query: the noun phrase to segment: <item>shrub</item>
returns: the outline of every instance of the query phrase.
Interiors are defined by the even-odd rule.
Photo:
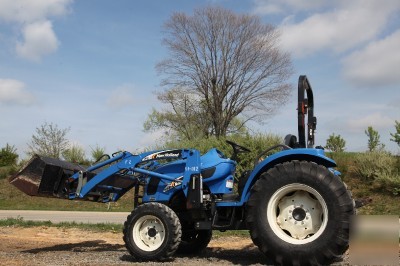
[[[331,158],[336,162],[337,166],[336,168],[341,172],[342,176],[343,179],[347,178],[347,173],[353,169],[355,163],[355,159],[358,153],[352,152],[325,152],[326,156],[330,157]]]
[[[395,195],[398,195],[400,191],[400,175],[399,158],[396,157],[387,152],[381,151],[377,152],[371,152],[361,153],[356,156],[355,163],[355,171],[359,177],[366,181],[371,183],[375,187],[388,191]]]
[[[12,166],[4,166],[0,167],[0,179],[2,179],[7,178],[11,176],[17,172],[17,167],[14,165],[10,165]]]
[[[7,143],[5,147],[1,148],[0,153],[0,167],[16,165],[18,157],[15,146],[12,146]]]
[[[87,159],[85,157],[85,153],[84,149],[80,146],[76,144],[71,144],[73,145],[70,145],[68,149],[67,149],[62,152],[63,158],[67,161],[74,163],[83,164],[88,165],[89,163]]]
[[[1,148],[0,153],[0,179],[3,179],[8,177],[16,173],[17,169],[17,165],[18,155],[16,152],[16,148],[12,144],[12,146],[7,143],[5,147]]]
[[[102,159],[102,158],[105,153],[105,148],[103,147],[101,147],[97,145],[96,146],[95,148],[90,147],[91,151],[91,155],[92,159],[93,162],[97,162]]]

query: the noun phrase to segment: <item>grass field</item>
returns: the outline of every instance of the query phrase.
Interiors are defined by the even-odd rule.
[[[20,191],[9,183],[7,179],[0,179],[0,209],[7,210],[50,210],[73,211],[132,211],[133,207],[133,190],[127,193],[117,202],[113,202],[109,204],[85,201],[60,199],[56,198],[35,197],[29,196]]]
[[[71,222],[53,223],[49,221],[26,221],[21,218],[16,219],[14,218],[8,218],[4,220],[0,220],[0,226],[6,226],[29,227],[33,227],[37,226],[65,228],[77,228],[97,232],[101,232],[105,231],[112,232],[116,232],[120,233],[123,228],[123,224],[102,223],[94,224],[88,224]]]

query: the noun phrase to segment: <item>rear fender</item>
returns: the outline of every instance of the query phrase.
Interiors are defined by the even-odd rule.
[[[295,149],[285,150],[274,154],[268,157],[258,164],[256,166],[253,170],[248,179],[244,188],[241,198],[241,203],[247,202],[250,195],[251,188],[256,181],[262,173],[273,167],[278,164],[295,160],[304,161],[314,162],[320,165],[322,165],[328,168],[336,167],[335,161],[330,158],[326,157],[322,149],[316,149],[302,148],[300,149]]]

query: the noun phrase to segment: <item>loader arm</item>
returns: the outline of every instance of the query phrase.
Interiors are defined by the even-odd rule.
[[[154,161],[162,159],[184,159],[186,163],[182,181],[182,188],[185,195],[188,198],[192,205],[198,206],[202,201],[201,187],[202,183],[200,172],[200,153],[196,150],[191,150],[183,149],[181,150],[173,150],[148,152],[137,155],[133,155],[128,152],[124,152],[120,155],[105,162],[100,165],[89,168],[91,170],[95,170],[106,165],[116,162],[99,173],[89,181],[83,185],[81,189],[76,191],[75,195],[80,198],[84,198],[104,181],[118,173],[125,171],[129,172],[128,178],[146,183],[146,178],[151,177],[158,178],[166,184],[170,183],[176,180],[176,177],[145,169],[140,166],[141,163]],[[159,194],[152,197],[152,200],[169,200],[171,193],[167,193],[163,194]],[[75,181],[81,179],[83,175],[82,172],[77,172],[70,178]],[[144,195],[144,200],[147,200],[148,196]],[[72,193],[69,198],[73,198],[75,197]],[[120,197],[118,197],[112,200],[116,200]]]
[[[96,201],[101,197],[103,202],[111,201],[115,201],[139,183],[144,184],[149,181],[149,177],[157,178],[166,184],[176,181],[176,176],[155,172],[151,165],[157,165],[156,162],[160,160],[183,160],[186,164],[183,172],[180,189],[183,189],[185,196],[191,199],[191,204],[198,206],[202,201],[202,181],[200,173],[200,155],[199,151],[192,149],[177,149],[175,150],[166,150],[146,152],[136,155],[126,152],[122,152],[107,160],[96,164],[87,168],[74,164],[51,158],[35,155],[15,176],[11,177],[10,182],[22,191],[31,196],[38,196],[75,199],[80,199]],[[144,200],[169,200],[173,191],[166,193],[157,193],[156,197],[149,198]]]

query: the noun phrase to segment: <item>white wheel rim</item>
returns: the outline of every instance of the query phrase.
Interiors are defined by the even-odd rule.
[[[157,217],[152,215],[146,215],[139,218],[136,222],[133,228],[133,238],[134,242],[137,246],[139,248],[144,251],[153,251],[157,249],[161,246],[165,239],[165,229],[164,225],[161,220]]]
[[[292,244],[305,244],[313,241],[319,237],[324,231],[327,225],[328,219],[328,209],[325,201],[319,193],[315,189],[303,184],[296,183],[287,185],[279,189],[274,193],[269,201],[267,208],[267,219],[269,224],[276,235],[281,239]]]

